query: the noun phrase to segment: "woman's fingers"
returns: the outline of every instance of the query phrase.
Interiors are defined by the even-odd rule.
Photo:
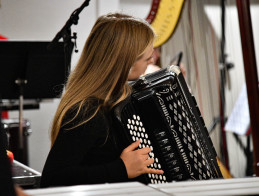
[[[149,155],[143,155],[143,159],[145,160],[149,159]]]
[[[150,168],[146,168],[146,171],[145,169],[144,173],[148,173],[159,174],[159,175],[164,173],[164,171],[162,170],[154,169]]]
[[[153,158],[150,158],[149,154],[151,151],[152,150],[148,147],[137,149],[140,143],[140,140],[134,142],[126,148],[125,148],[120,156],[124,163],[126,167],[128,175],[129,178],[133,178],[138,176],[142,174],[148,173],[159,174],[163,174],[164,172],[165,171],[161,170],[149,168],[147,167],[155,162]]]
[[[140,142],[140,140],[138,140],[136,141],[131,144],[126,148],[125,147],[124,152],[128,152],[133,151],[139,146]]]
[[[139,153],[143,155],[147,154],[151,152],[151,149],[149,147],[145,147],[145,148],[138,149]]]
[[[145,159],[147,160],[143,163],[147,166],[148,166],[154,163],[154,159],[152,158],[148,159]]]

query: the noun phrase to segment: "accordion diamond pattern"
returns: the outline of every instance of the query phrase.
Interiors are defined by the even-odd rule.
[[[187,158],[191,164],[190,164],[188,169],[191,178],[195,180],[200,179],[209,179],[212,175],[209,166],[207,159],[206,161],[205,153],[200,142],[199,137],[198,130],[194,130],[198,128],[193,126],[194,122],[189,119],[192,119],[191,114],[188,110],[186,105],[181,94],[178,90],[177,84],[174,85],[171,85],[167,88],[160,89],[162,90],[155,94],[159,100],[160,104],[164,106],[163,113],[168,112],[170,117],[166,119],[168,120],[169,126],[174,126],[173,130],[174,134],[178,135],[181,141],[182,148],[178,146],[178,148],[185,149],[186,154]]]

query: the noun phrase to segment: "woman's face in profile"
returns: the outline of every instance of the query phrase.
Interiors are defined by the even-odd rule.
[[[153,45],[152,45],[148,47],[144,53],[136,62],[131,68],[129,73],[128,80],[135,80],[139,78],[145,71],[148,65],[153,63]]]

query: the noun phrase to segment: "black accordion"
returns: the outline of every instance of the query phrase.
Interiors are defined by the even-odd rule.
[[[150,147],[151,149],[149,156],[154,159],[154,163],[148,167],[165,170],[163,175],[151,174],[146,174],[148,183],[161,183],[175,181],[209,179],[222,177],[217,161],[217,155],[196,102],[194,98],[189,91],[179,67],[173,65],[159,71],[142,77],[132,84],[133,91],[131,95],[125,100],[117,105],[114,110],[116,119],[121,125],[130,143],[139,140],[141,141],[139,148]]]

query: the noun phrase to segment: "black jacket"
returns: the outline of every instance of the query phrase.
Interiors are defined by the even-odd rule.
[[[16,196],[12,179],[12,175],[10,162],[7,156],[7,151],[6,153],[7,145],[7,137],[5,131],[7,131],[2,129],[1,119],[1,115],[0,118],[0,195]],[[1,114],[1,109],[0,111],[0,116]]]
[[[71,130],[66,130],[62,127],[55,142],[49,154],[42,173],[41,183],[41,187],[87,184],[107,183],[118,182],[133,181],[137,180],[146,183],[143,177],[129,180],[125,166],[120,156],[123,149],[128,146],[129,142],[124,135],[121,130],[117,129],[113,124],[111,114],[99,111],[96,116],[86,123]]]

